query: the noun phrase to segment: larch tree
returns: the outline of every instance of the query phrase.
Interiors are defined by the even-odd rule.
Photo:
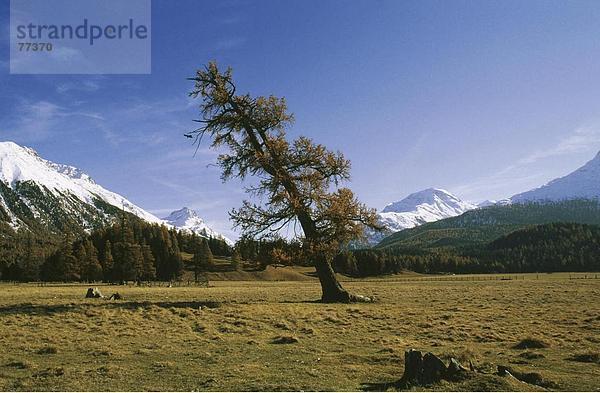
[[[203,100],[200,106],[201,119],[196,120],[202,126],[186,135],[199,144],[203,137],[210,137],[212,147],[222,152],[218,158],[223,180],[252,177],[257,178],[257,184],[247,187],[247,191],[257,202],[244,201],[241,208],[232,210],[229,215],[236,227],[240,228],[243,234],[255,238],[266,237],[290,226],[303,242],[303,251],[315,266],[322,286],[322,302],[349,302],[370,299],[350,294],[339,284],[330,262],[342,245],[361,236],[365,226],[378,228],[375,212],[358,201],[350,189],[340,187],[340,183],[350,179],[350,162],[339,152],[333,152],[305,137],[301,137],[291,142],[286,139],[286,130],[293,122],[293,115],[288,112],[284,98],[243,95],[237,94],[231,68],[221,72],[216,63],[211,62],[189,79],[196,83],[189,96]]]

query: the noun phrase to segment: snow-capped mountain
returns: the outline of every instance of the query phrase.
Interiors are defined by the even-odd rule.
[[[556,201],[579,199],[600,199],[600,152],[593,159],[580,168],[565,176],[551,181],[545,185],[529,191],[515,195],[509,199],[514,203]]]
[[[230,245],[235,243],[226,237],[210,228],[198,214],[197,212],[186,207],[173,212],[168,217],[162,218],[165,222],[181,230],[192,232],[204,237],[209,237],[222,239]]]
[[[68,221],[85,229],[91,229],[100,224],[108,222],[116,210],[123,209],[151,223],[163,223],[158,218],[132,203],[125,198],[98,185],[86,174],[75,167],[59,164],[43,159],[33,149],[20,146],[12,142],[0,142],[0,208],[5,214],[13,227],[17,227],[29,219],[40,221],[50,227],[60,227]]]
[[[437,221],[442,219],[460,215],[469,210],[476,209],[478,206],[462,200],[446,190],[431,188],[414,193],[399,201],[387,205],[378,215],[379,221],[386,230],[379,232],[369,231],[367,237],[369,244],[375,244],[389,234],[424,224],[424,223]]]
[[[77,227],[84,230],[91,230],[111,222],[120,215],[122,209],[150,223],[163,224],[195,232],[202,236],[221,238],[232,245],[231,241],[208,227],[197,214],[187,209],[175,212],[164,221],[132,203],[122,196],[110,191],[95,183],[90,176],[75,167],[51,162],[42,158],[32,149],[20,146],[12,142],[0,142],[0,221],[8,222],[14,229],[34,223],[41,224],[52,231],[59,232],[66,227]]]

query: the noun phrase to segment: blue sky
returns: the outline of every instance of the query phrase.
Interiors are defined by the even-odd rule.
[[[186,96],[192,85],[186,78],[211,59],[233,67],[240,91],[285,96],[297,120],[289,136],[306,135],[332,148],[342,150],[353,163],[351,187],[364,202],[378,209],[417,190],[441,186],[470,201],[502,198],[535,187],[577,168],[595,155],[600,148],[600,1],[561,1],[240,1],[152,0],[152,75],[8,75],[8,0],[0,5],[0,140],[10,140],[35,148],[44,158],[81,167],[99,183],[161,217],[184,205],[198,210],[214,228],[232,236],[227,210],[239,206],[245,195],[239,183],[221,183],[218,168],[210,166],[217,156],[203,145],[194,158],[194,147],[181,135],[193,128],[198,104]]]

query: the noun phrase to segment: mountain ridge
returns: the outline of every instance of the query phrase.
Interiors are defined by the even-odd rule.
[[[514,195],[510,199],[513,203],[555,201],[578,199],[600,200],[600,151],[595,156],[595,157],[579,168],[564,176],[554,179],[547,183],[537,188],[521,193]]]

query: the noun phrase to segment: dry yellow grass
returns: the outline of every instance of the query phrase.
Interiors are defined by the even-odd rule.
[[[600,365],[571,360],[577,355],[598,353],[600,345],[600,280],[569,280],[568,276],[545,275],[536,281],[532,275],[521,281],[429,282],[395,282],[391,280],[345,282],[354,292],[376,296],[378,303],[350,305],[314,303],[319,295],[318,282],[215,282],[211,288],[162,288],[100,287],[106,296],[118,290],[126,299],[120,302],[84,298],[84,286],[45,287],[0,285],[0,389],[9,390],[359,390],[367,384],[395,381],[402,376],[404,349],[416,348],[473,362],[483,370],[492,371],[499,363],[527,372],[539,372],[544,378],[557,384],[560,390],[598,390],[600,386]],[[443,383],[428,388],[435,390],[537,390],[536,386],[516,383],[501,377],[483,376],[457,384]],[[545,342],[549,347],[538,349],[512,349],[519,342],[527,337]],[[274,343],[282,338],[287,344]]]

